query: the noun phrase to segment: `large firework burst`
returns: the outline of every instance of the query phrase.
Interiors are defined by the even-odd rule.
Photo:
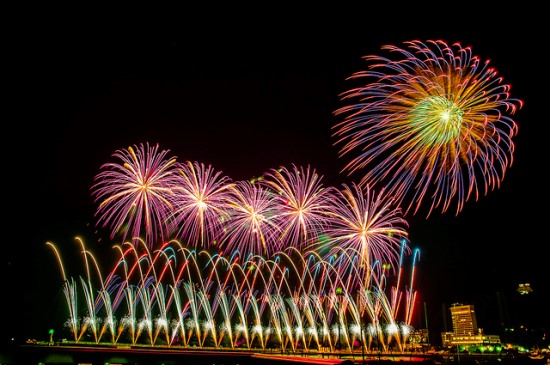
[[[226,252],[238,251],[243,259],[247,259],[249,255],[256,255],[269,256],[280,249],[280,230],[275,219],[278,213],[278,207],[273,192],[258,183],[252,183],[248,181],[238,181],[231,190],[226,208],[229,218],[224,224],[224,232],[221,237],[222,246]]]
[[[331,223],[325,230],[326,239],[312,245],[312,248],[319,250],[328,261],[334,260],[339,261],[342,256],[356,256],[356,269],[362,272],[361,276],[368,282],[371,271],[375,264],[397,266],[403,245],[402,239],[406,237],[408,224],[402,216],[401,208],[395,206],[394,201],[385,196],[383,192],[377,193],[371,189],[363,189],[356,184],[343,184],[342,189],[337,191],[333,203],[333,209],[329,212],[332,216]],[[350,265],[336,265],[345,270],[349,270]]]
[[[173,208],[172,202],[174,195],[171,189],[177,176],[176,163],[176,158],[167,158],[169,150],[160,150],[158,145],[152,146],[148,143],[118,150],[112,155],[120,161],[106,163],[101,166],[101,170],[95,177],[95,182],[92,187],[92,195],[99,204],[96,211],[97,223],[111,228],[111,240],[119,234],[123,241],[128,238],[132,240],[139,238],[143,233],[143,237],[152,247],[158,238],[162,240],[166,232],[166,220],[172,212]]]
[[[170,230],[174,232],[176,237],[194,247],[203,246],[207,249],[221,233],[223,221],[229,219],[225,209],[228,197],[228,192],[233,185],[230,178],[217,171],[211,165],[207,166],[202,163],[189,161],[179,167],[179,171],[173,191],[175,195],[173,216],[170,220]]]
[[[465,202],[472,197],[476,199],[499,187],[507,169],[512,165],[514,148],[513,138],[519,129],[511,117],[522,104],[520,100],[510,98],[510,88],[490,65],[473,55],[470,47],[462,47],[458,42],[450,45],[440,40],[416,41],[405,42],[403,48],[391,45],[381,47],[393,55],[393,59],[375,55],[364,56],[370,69],[353,74],[349,79],[369,79],[366,85],[351,89],[341,94],[342,101],[347,101],[347,105],[336,110],[334,115],[343,115],[344,119],[334,126],[335,145],[340,145],[340,156],[351,155],[351,161],[343,168],[350,174],[364,170],[360,185],[382,187],[409,211],[416,215],[424,201],[431,201],[427,216],[438,206],[443,213],[456,204],[456,215],[462,210]]]
[[[281,241],[282,247],[300,247],[305,245],[323,231],[328,225],[329,212],[332,207],[333,187],[325,187],[322,183],[322,176],[317,173],[315,169],[309,166],[306,168],[294,165],[290,168],[282,167],[278,169],[272,169],[265,174],[265,178],[260,182],[274,191],[276,202],[279,207],[276,220],[281,232]]]

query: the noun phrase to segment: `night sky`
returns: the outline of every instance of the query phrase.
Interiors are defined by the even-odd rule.
[[[544,47],[543,28],[536,10],[491,8],[474,10],[471,4],[459,14],[433,17],[419,9],[395,13],[395,9],[324,9],[323,16],[277,12],[268,17],[226,16],[189,12],[134,16],[122,12],[107,16],[105,12],[78,12],[66,17],[50,8],[15,15],[17,25],[4,36],[4,78],[8,93],[4,123],[4,218],[4,248],[0,261],[3,286],[2,339],[46,338],[48,329],[57,325],[65,303],[60,299],[62,281],[54,255],[44,243],[53,241],[67,258],[79,251],[74,236],[82,236],[96,256],[109,258],[111,243],[94,226],[95,205],[89,191],[102,163],[113,161],[112,152],[146,141],[167,150],[180,161],[198,161],[210,165],[235,180],[245,180],[280,166],[314,166],[328,186],[351,182],[355,179],[339,172],[348,160],[339,158],[330,129],[339,119],[332,113],[342,105],[338,96],[350,86],[346,78],[368,64],[360,57],[380,52],[380,46],[412,40],[440,39],[472,47],[475,55],[488,60],[511,87],[511,97],[523,100],[524,105],[512,118],[519,124],[512,167],[506,173],[500,188],[477,200],[469,200],[458,217],[453,211],[426,216],[408,216],[410,246],[421,249],[416,282],[420,304],[426,303],[429,328],[436,334],[444,328],[442,310],[457,302],[475,305],[479,326],[494,334],[502,325],[524,322],[536,327],[550,326],[547,311],[550,287],[548,264],[550,249],[546,235],[548,200],[546,184],[548,126],[546,108],[547,66],[539,52]],[[517,285],[528,281],[534,290],[530,296],[518,296]],[[504,299],[506,316],[498,316],[497,303]]]

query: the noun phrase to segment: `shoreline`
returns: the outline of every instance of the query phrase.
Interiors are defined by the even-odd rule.
[[[269,365],[300,363],[305,364],[371,364],[412,363],[435,364],[453,364],[457,365],[478,364],[543,365],[550,364],[550,358],[542,355],[537,358],[527,355],[494,354],[404,353],[363,353],[359,351],[353,352],[321,352],[313,351],[305,352],[284,353],[279,349],[253,350],[202,348],[146,346],[108,345],[96,344],[92,345],[72,344],[41,345],[33,344],[9,345],[0,347],[0,363],[6,365],[26,363],[59,364],[143,364],[178,364],[191,363],[199,365],[223,364],[228,365],[271,364]]]

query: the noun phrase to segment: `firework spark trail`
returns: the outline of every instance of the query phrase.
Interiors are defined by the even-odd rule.
[[[247,262],[239,262],[239,254],[229,258],[203,251],[198,253],[189,250],[175,240],[156,251],[150,251],[143,241],[138,247],[128,242],[124,244],[128,249],[116,245],[121,256],[101,287],[101,301],[91,299],[90,295],[94,290],[91,278],[80,280],[80,291],[73,280],[72,290],[66,298],[70,314],[69,325],[77,343],[90,332],[96,342],[105,341],[109,332],[111,344],[122,342],[125,333],[132,344],[144,342],[153,345],[158,342],[171,344],[178,339],[187,346],[193,341],[204,347],[210,338],[219,348],[240,340],[249,348],[259,342],[263,347],[270,336],[296,351],[299,345],[318,346],[325,341],[332,346],[336,345],[335,332],[330,334],[331,325],[337,322],[345,346],[352,348],[361,315],[365,314],[380,332],[383,322],[396,326],[395,312],[391,310],[391,300],[384,294],[386,269],[380,271],[372,268],[371,283],[363,283],[354,268],[353,276],[359,280],[347,280],[351,271],[343,272],[339,266],[353,266],[360,254],[351,249],[328,261],[324,261],[321,256],[313,252],[301,253],[295,248],[275,254],[273,260],[253,255]],[[92,253],[85,248],[82,240],[78,239],[83,249],[87,276],[93,276],[90,268],[98,269]],[[86,302],[86,318],[81,322],[76,305],[79,293],[84,295]],[[69,282],[56,246],[48,243],[56,254],[65,282]],[[413,299],[413,271],[407,296]],[[101,306],[111,306],[104,309],[106,319],[99,317]],[[118,284],[116,271],[121,271],[122,283]],[[223,317],[220,327],[213,321]],[[349,329],[344,318],[352,318]],[[371,335],[378,338],[384,334],[378,332]],[[105,321],[101,329],[97,324]],[[116,315],[123,315],[117,322]],[[383,266],[377,262],[372,266]],[[359,298],[354,301],[355,292]]]
[[[364,172],[360,186],[387,187],[387,194],[395,198],[407,213],[416,214],[424,202],[431,201],[427,216],[438,207],[443,213],[456,204],[456,215],[462,210],[466,201],[498,188],[508,167],[512,166],[514,147],[513,139],[519,130],[511,116],[523,105],[522,100],[510,98],[510,88],[489,64],[472,55],[472,50],[457,43],[449,45],[440,40],[423,42],[416,40],[404,43],[404,48],[390,45],[381,48],[395,56],[395,60],[377,55],[364,56],[370,69],[353,74],[348,80],[369,80],[366,85],[353,88],[341,94],[341,100],[349,103],[333,113],[344,118],[333,126],[335,145],[340,145],[340,157],[351,156],[350,160],[343,170],[349,173]]]

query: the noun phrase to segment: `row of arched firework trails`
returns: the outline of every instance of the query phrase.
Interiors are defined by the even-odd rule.
[[[293,248],[277,253],[269,259],[257,256],[240,257],[237,251],[230,258],[214,253],[189,249],[176,240],[168,242],[158,249],[151,251],[143,241],[139,244],[127,243],[113,246],[121,256],[111,272],[103,274],[93,253],[87,249],[83,239],[76,237],[81,250],[86,273],[76,278],[67,275],[62,257],[54,243],[46,243],[52,248],[59,263],[68,315],[64,328],[69,341],[160,346],[179,346],[229,348],[280,348],[289,351],[328,348],[353,348],[362,343],[367,350],[405,350],[413,330],[411,324],[415,300],[414,277],[419,251],[415,250],[408,265],[403,263],[406,241],[402,242],[402,254],[398,269],[377,261],[368,266],[360,263],[360,253],[352,249],[337,251],[327,259],[317,252],[300,252]]]

